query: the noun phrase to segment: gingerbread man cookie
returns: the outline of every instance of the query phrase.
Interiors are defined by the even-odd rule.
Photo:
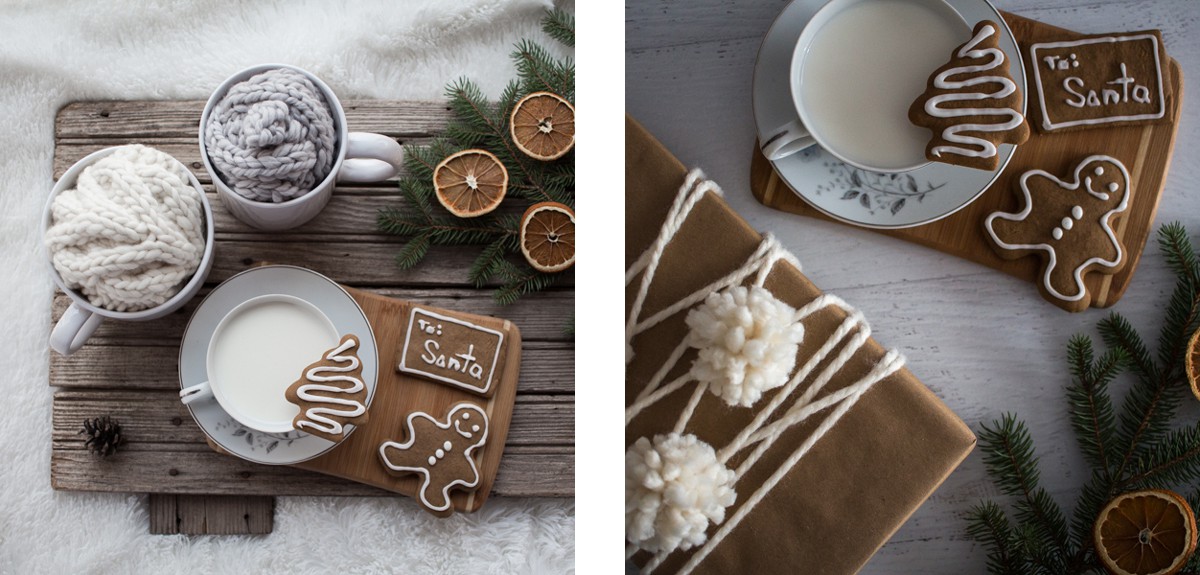
[[[464,402],[453,406],[442,423],[425,413],[416,412],[409,415],[406,422],[406,440],[403,444],[391,441],[382,443],[379,448],[380,461],[389,472],[398,475],[414,473],[421,475],[422,481],[418,489],[418,499],[427,510],[436,515],[447,516],[453,512],[450,491],[454,489],[472,490],[478,487],[481,478],[472,452],[485,444],[488,434],[488,418],[483,409],[475,404]]]
[[[984,170],[995,170],[999,164],[998,143],[1020,144],[1031,134],[1022,112],[1023,97],[1020,89],[1011,77],[1008,58],[999,47],[999,28],[996,23],[985,20],[975,26],[972,38],[953,52],[950,61],[936,70],[929,80],[927,90],[910,106],[909,119],[913,124],[930,129],[934,135],[926,148],[926,159]]]
[[[1044,262],[1041,288],[1048,300],[1069,311],[1080,311],[1089,307],[1091,299],[1084,283],[1083,274],[1093,271],[1105,274],[1114,274],[1125,264],[1124,251],[1112,228],[1112,218],[1127,209],[1131,184],[1127,168],[1117,159],[1103,155],[1092,155],[1080,162],[1074,170],[1073,181],[1065,181],[1042,170],[1032,170],[1023,174],[1019,181],[1025,207],[1018,213],[994,212],[986,218],[985,227],[1002,258],[1013,259],[1033,254],[1042,254]]]
[[[286,400],[300,407],[300,412],[292,421],[296,429],[336,442],[345,438],[348,424],[363,425],[368,421],[366,403],[368,394],[362,378],[362,364],[356,353],[359,342],[355,335],[345,335],[337,346],[324,354],[323,359],[306,367],[300,380],[293,383],[286,391]]]

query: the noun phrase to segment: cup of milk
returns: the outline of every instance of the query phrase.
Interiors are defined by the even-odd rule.
[[[789,84],[798,119],[777,128],[762,144],[763,153],[771,160],[778,160],[816,144],[847,164],[875,172],[896,173],[916,169],[928,163],[924,153],[930,132],[909,122],[908,107],[925,91],[929,75],[949,59],[954,49],[970,36],[971,28],[945,0],[832,0],[816,13],[800,34],[791,61]]]
[[[252,298],[238,305],[222,318],[212,335],[207,351],[206,364],[208,380],[181,390],[180,396],[184,404],[214,398],[228,414],[247,427],[263,432],[282,433],[293,430],[293,420],[300,408],[286,400],[285,392],[291,384],[301,378],[305,367],[320,360],[325,352],[338,344],[339,335],[331,320],[310,302],[290,295],[270,294]]]

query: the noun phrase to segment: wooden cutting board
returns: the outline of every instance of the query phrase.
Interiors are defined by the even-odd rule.
[[[519,375],[521,351],[520,330],[508,320],[448,310],[341,286],[359,303],[373,329],[380,362],[377,387],[369,409],[369,421],[357,429],[339,445],[324,455],[293,466],[359,482],[416,498],[422,478],[416,474],[397,476],[388,473],[381,463],[378,452],[380,445],[387,441],[404,442],[407,438],[406,418],[413,412],[426,413],[442,422],[452,405],[469,401],[482,408],[488,417],[487,443],[473,453],[480,477],[479,489],[471,492],[452,491],[453,509],[459,512],[471,512],[480,508],[488,497],[499,466],[512,416]],[[397,368],[408,333],[410,313],[414,307],[467,322],[503,333],[505,345],[498,363],[493,395],[489,398],[423,377],[401,372]],[[222,453],[228,453],[210,441],[208,446]]]
[[[471,492],[453,491],[452,496],[454,510],[468,512],[477,510],[487,498],[496,476],[512,416],[520,368],[521,338],[519,329],[508,320],[446,310],[346,287],[362,308],[374,330],[380,365],[376,392],[369,409],[370,420],[326,455],[296,465],[302,468],[337,476],[415,497],[421,482],[420,475],[392,476],[382,465],[377,451],[384,441],[406,441],[405,419],[413,412],[424,412],[441,422],[452,405],[469,402],[480,406],[489,417],[487,443],[473,453],[480,476],[479,488]],[[414,306],[438,314],[463,320],[504,334],[504,344],[493,395],[488,398],[426,378],[399,371],[400,355],[408,335],[410,312]]]
[[[1005,261],[997,255],[984,231],[983,222],[987,215],[996,211],[1019,212],[1021,202],[1014,190],[1015,180],[1028,170],[1039,169],[1067,177],[1079,161],[1092,154],[1105,154],[1118,159],[1129,168],[1132,186],[1129,208],[1114,224],[1116,235],[1126,248],[1128,261],[1118,273],[1111,275],[1092,273],[1084,277],[1095,307],[1108,307],[1116,303],[1126,290],[1136,269],[1153,224],[1170,162],[1183,99],[1183,79],[1179,63],[1169,58],[1163,70],[1164,84],[1170,86],[1167,101],[1168,120],[1154,124],[1088,129],[1063,133],[1044,134],[1034,129],[1028,141],[1018,146],[1009,164],[989,189],[964,209],[942,220],[909,229],[873,231],[926,246],[994,268],[1037,285],[1040,280],[1041,261],[1037,256]],[[813,208],[794,193],[779,177],[756,145],[752,160],[750,181],[753,194],[764,205],[784,211],[834,221]],[[1026,62],[1027,79],[1033,69],[1024,47],[1032,43],[1076,38],[1082,35],[1005,12],[1004,17],[1016,38]],[[1030,100],[1026,116],[1033,117],[1034,101]],[[1031,287],[1030,297],[1035,297],[1038,289]]]

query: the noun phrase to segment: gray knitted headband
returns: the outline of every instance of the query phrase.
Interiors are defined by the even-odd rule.
[[[320,90],[302,73],[290,69],[282,68],[261,73],[233,86],[212,109],[205,132],[207,153],[220,178],[238,194],[251,200],[277,203],[297,198],[309,192],[329,174],[337,154],[337,134],[330,108]]]

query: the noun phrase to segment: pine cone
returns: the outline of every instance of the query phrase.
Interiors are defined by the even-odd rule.
[[[84,420],[83,429],[78,433],[87,435],[85,443],[90,452],[106,457],[115,453],[120,445],[124,443],[124,439],[119,421],[106,415],[90,420]]]

